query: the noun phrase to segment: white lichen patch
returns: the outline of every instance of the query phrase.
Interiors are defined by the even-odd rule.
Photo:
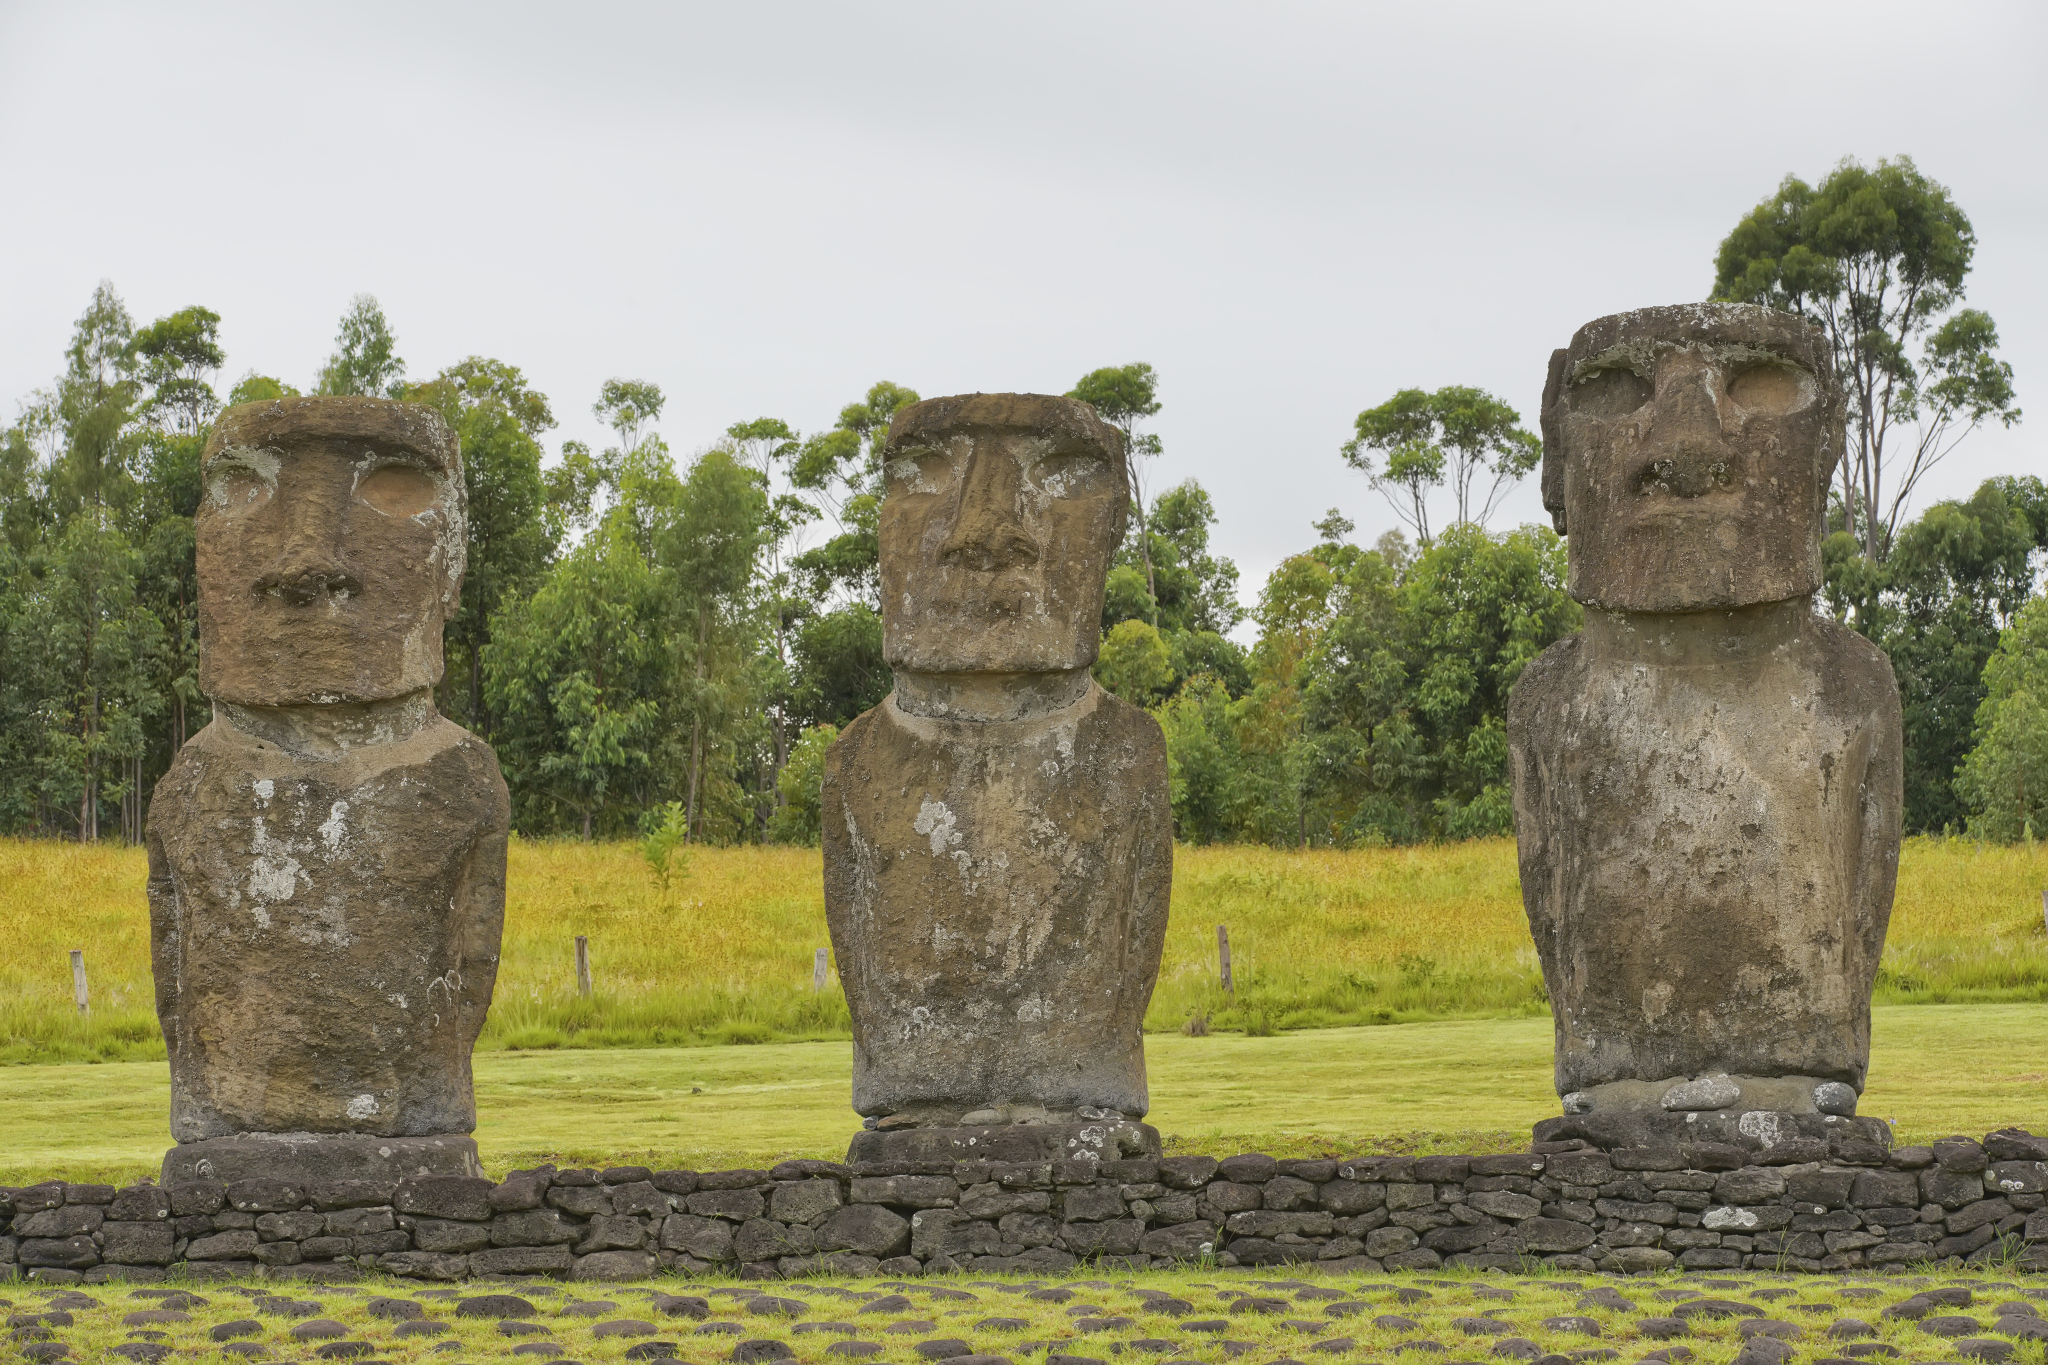
[[[255,817],[252,844],[254,853],[247,885],[249,895],[254,903],[252,911],[259,925],[267,930],[271,925],[269,906],[292,900],[302,879],[310,883],[287,841],[272,838],[263,816]]]
[[[346,840],[347,830],[345,821],[349,808],[348,801],[337,801],[332,803],[328,818],[319,828],[319,833],[329,853],[340,853]]]
[[[932,855],[936,857],[945,855],[949,849],[964,843],[964,835],[958,832],[956,815],[943,803],[924,796],[912,827],[916,833],[928,836]]]

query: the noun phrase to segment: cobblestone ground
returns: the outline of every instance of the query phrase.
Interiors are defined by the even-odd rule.
[[[677,1279],[600,1287],[505,1279],[453,1289],[368,1279],[347,1285],[287,1281],[46,1287],[32,1281],[0,1285],[9,1330],[0,1360],[160,1362],[488,1362],[716,1361],[987,1365],[1105,1365],[1114,1360],[1288,1365],[1292,1362],[1534,1362],[1538,1365],[1653,1361],[1665,1365],[1847,1365],[1857,1362],[1977,1361],[2043,1365],[2048,1333],[2045,1277],[1950,1274],[1517,1277],[1503,1273],[1285,1278],[1240,1271],[1193,1269],[1099,1278],[736,1283]]]

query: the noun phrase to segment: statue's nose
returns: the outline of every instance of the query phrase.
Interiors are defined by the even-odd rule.
[[[952,525],[937,552],[941,563],[983,571],[994,571],[1037,564],[1043,548],[1024,522],[1022,503],[1023,481],[1019,463],[1005,451],[976,451],[961,482]]]
[[[331,597],[346,597],[361,594],[361,579],[339,561],[337,556],[302,550],[288,553],[257,579],[254,590],[260,595],[276,594],[292,605],[303,606]]]

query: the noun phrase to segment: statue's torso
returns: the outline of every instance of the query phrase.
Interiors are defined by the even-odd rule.
[[[1862,1083],[1868,1050],[1868,998],[1883,943],[1895,879],[1901,805],[1899,702],[1887,660],[1868,642],[1832,622],[1807,617],[1764,645],[1736,640],[1738,658],[1605,650],[1589,633],[1557,643],[1526,670],[1511,700],[1510,734],[1523,895],[1557,1019],[1559,1090],[1721,1071],[1757,1076],[1802,1075]]]
[[[181,1142],[242,1132],[362,1132],[389,1136],[465,1132],[475,1126],[468,1057],[489,1005],[497,968],[509,806],[505,785],[488,745],[439,718],[405,741],[361,747],[334,761],[306,761],[217,720],[182,749],[158,788],[149,831],[153,955],[160,1016],[169,1048],[173,1086],[173,1132]]]
[[[824,799],[826,907],[855,1032],[854,1102],[862,1113],[887,1114],[928,1105],[955,1110],[1016,1102],[1067,1111],[1088,1104],[1139,1116],[1147,1107],[1140,1029],[1155,978],[1166,925],[1171,867],[1171,827],[1163,737],[1155,720],[1093,688],[1084,700],[1045,719],[991,723],[930,720],[904,714],[889,699],[851,724],[828,755]]]

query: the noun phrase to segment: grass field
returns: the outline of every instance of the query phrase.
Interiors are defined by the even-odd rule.
[[[1186,847],[1176,852],[1172,924],[1148,1028],[1169,1033],[1199,1014],[1216,1030],[1261,1035],[1292,1030],[1461,1018],[1531,1018],[1548,1012],[1520,902],[1512,841],[1494,841],[1355,852]],[[845,1038],[846,1010],[835,985],[811,992],[812,952],[826,943],[817,851],[774,848],[698,849],[670,892],[659,890],[632,845],[513,842],[503,963],[482,1051],[767,1042]],[[160,1059],[148,969],[144,855],[138,849],[0,840],[0,1062]],[[1893,1004],[2048,1001],[2048,950],[2039,895],[2048,882],[2048,850],[1933,839],[1907,842],[1878,1001]],[[68,950],[85,949],[94,1009],[82,1019],[72,1006]],[[1215,925],[1229,924],[1238,990],[1227,996],[1216,985]],[[574,992],[574,935],[590,936],[597,990],[587,1001]]]
[[[1158,1035],[1147,1040],[1153,1122],[1174,1151],[1223,1155],[1252,1149],[1292,1155],[1511,1150],[1525,1146],[1533,1121],[1556,1113],[1548,1019],[1518,1018],[1307,1031],[1280,1037]],[[550,1160],[563,1165],[632,1163],[699,1169],[762,1167],[792,1156],[840,1158],[857,1123],[848,1103],[850,1044],[828,1042],[744,1047],[497,1052],[477,1056],[478,1141],[491,1174]],[[1901,1142],[1972,1133],[2048,1119],[2048,1011],[2036,1005],[1881,1007],[1875,1015],[1871,1083],[1860,1112],[1893,1120]],[[156,1170],[167,1143],[168,1077],[163,1063],[0,1068],[0,1110],[9,1116],[0,1185],[55,1176],[121,1182]]]

